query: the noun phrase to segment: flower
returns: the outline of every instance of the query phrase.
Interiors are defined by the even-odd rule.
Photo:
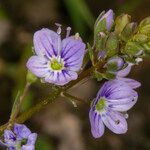
[[[60,33],[61,33],[61,29],[59,26],[57,33],[51,30],[45,28],[35,32],[33,40],[34,44],[35,55],[30,58],[27,63],[27,68],[34,74],[38,77],[43,78],[46,82],[58,85],[64,85],[73,80],[77,79],[77,71],[79,71],[81,67],[83,59],[85,52],[85,45],[82,41],[78,34],[69,37],[69,35],[67,31],[67,36],[65,39],[61,40]]]
[[[109,9],[111,10],[109,10],[104,14],[105,13],[100,14],[100,15],[97,22],[97,26],[101,23],[103,19],[106,19],[106,28],[109,32],[114,22],[114,15],[113,10]]]
[[[21,124],[14,124],[14,128],[13,131],[6,129],[4,132],[4,142],[2,141],[0,141],[0,145],[2,146],[6,146],[8,149],[9,150],[34,150],[35,148],[35,143],[37,138],[37,134],[35,133],[31,133],[31,132],[25,125]]]
[[[113,132],[117,134],[123,134],[127,132],[127,124],[126,119],[127,115],[126,111],[127,111],[132,108],[135,103],[137,102],[138,96],[137,92],[132,89],[127,83],[122,81],[118,79],[114,79],[106,82],[104,84],[99,91],[96,98],[93,102],[89,113],[89,117],[91,126],[91,130],[93,137],[97,138],[101,137],[104,133],[104,125],[108,128]]]

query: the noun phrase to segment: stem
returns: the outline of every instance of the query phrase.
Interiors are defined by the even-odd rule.
[[[82,102],[86,104],[88,103],[86,101],[82,99],[72,95],[68,93],[64,92],[63,95],[67,98],[69,98],[77,101]]]

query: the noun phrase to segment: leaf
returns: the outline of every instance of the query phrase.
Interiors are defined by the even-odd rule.
[[[16,96],[12,107],[11,115],[12,117],[15,111],[16,113],[17,106],[18,106],[21,93],[22,92],[18,91]]]

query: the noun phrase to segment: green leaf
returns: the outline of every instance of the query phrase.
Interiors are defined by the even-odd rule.
[[[19,101],[21,93],[22,92],[18,91],[16,96],[12,107],[11,115],[12,117],[15,111],[16,113],[16,111]]]
[[[68,11],[74,25],[77,31],[80,31],[78,32],[83,33],[85,30],[85,24],[87,24],[92,30],[94,23],[94,18],[85,0],[63,0],[65,5],[66,5],[66,7]]]
[[[128,23],[125,27],[121,33],[121,39],[126,42],[130,39],[131,39],[131,38],[133,35],[137,26],[137,23],[131,22],[133,23]]]

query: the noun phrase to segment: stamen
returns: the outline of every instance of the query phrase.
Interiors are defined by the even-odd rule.
[[[62,29],[61,31],[61,27],[62,25],[58,23],[56,23],[54,24],[58,27],[57,32],[60,36]]]
[[[80,39],[80,37],[79,33],[76,33],[74,37],[75,37],[76,40]]]
[[[67,29],[65,30],[67,30],[66,34],[66,38],[69,37],[71,29],[71,27],[67,27]]]

